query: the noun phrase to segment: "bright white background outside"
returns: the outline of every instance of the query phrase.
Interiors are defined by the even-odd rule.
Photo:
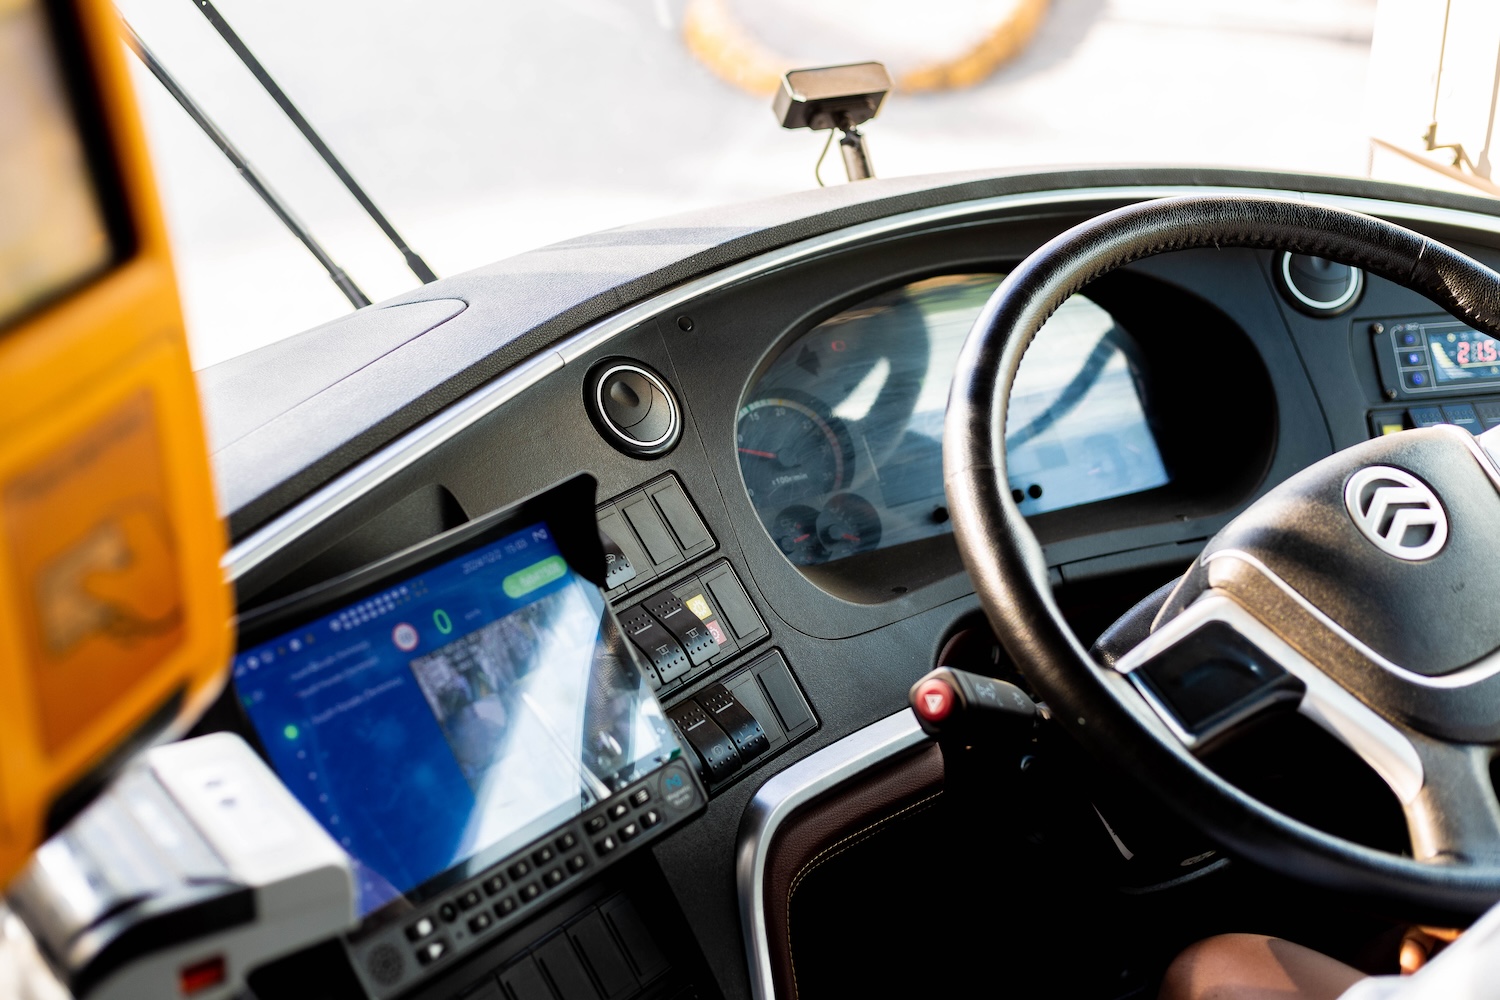
[[[691,56],[680,39],[681,0],[424,0],[217,0],[219,7],[414,248],[445,276],[550,242],[662,214],[806,189],[824,136],[778,129],[765,100],[725,85]],[[1373,0],[1057,0],[1028,50],[976,89],[931,95],[894,95],[868,131],[878,174],[893,176],[999,166],[1143,162],[1247,165],[1363,175],[1369,156],[1363,105],[1375,8]],[[348,302],[153,79],[135,67],[172,238],[197,367],[214,363],[349,312]],[[125,17],[376,302],[416,284],[399,257],[187,0],[118,0]],[[832,155],[824,179],[842,179]]]

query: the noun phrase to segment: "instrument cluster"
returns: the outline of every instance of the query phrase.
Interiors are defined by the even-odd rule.
[[[737,419],[738,459],[747,492],[767,533],[790,562],[803,567],[822,564],[951,532],[942,480],[942,426],[952,371],[968,330],[1004,275],[986,273],[941,276],[901,286],[847,308],[790,341],[746,394]],[[1101,306],[1076,295],[1044,326],[1022,363],[1007,423],[1008,472],[1014,500],[1029,515],[1162,487],[1171,480],[1150,424],[1144,365],[1135,342]]]

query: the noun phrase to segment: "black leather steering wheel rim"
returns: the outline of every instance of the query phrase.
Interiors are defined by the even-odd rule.
[[[944,435],[945,489],[962,557],[997,638],[1050,707],[1055,720],[1086,746],[1113,758],[1230,851],[1311,884],[1400,903],[1425,917],[1478,915],[1500,899],[1500,865],[1426,863],[1376,850],[1318,831],[1250,797],[1212,772],[1179,743],[1159,738],[1142,720],[1138,697],[1124,677],[1094,662],[1067,625],[1051,594],[1044,557],[1007,485],[1004,443],[1007,405],[1022,356],[1040,328],[1061,304],[1095,278],[1135,260],[1182,249],[1244,247],[1314,255],[1353,265],[1420,292],[1474,328],[1500,336],[1500,275],[1467,256],[1400,226],[1350,211],[1277,198],[1195,196],[1143,202],[1105,214],[1068,230],[1039,249],[1008,275],[981,312],[960,354],[949,398]]]

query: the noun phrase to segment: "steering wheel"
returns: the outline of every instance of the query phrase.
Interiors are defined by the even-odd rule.
[[[1360,267],[1425,295],[1477,330],[1500,335],[1500,275],[1466,256],[1402,227],[1349,211],[1271,197],[1186,197],[1145,202],[1102,215],[1057,236],[1010,273],[979,316],[960,354],[945,419],[944,483],[960,551],[995,634],[1062,726],[1086,746],[1118,762],[1226,848],[1264,866],[1333,889],[1382,898],[1429,913],[1476,915],[1500,899],[1500,810],[1489,772],[1500,734],[1500,477],[1483,445],[1500,446],[1451,426],[1408,431],[1356,445],[1316,463],[1268,492],[1216,535],[1161,609],[1145,639],[1115,662],[1097,662],[1076,639],[1053,599],[1040,547],[1011,496],[1006,475],[1005,417],[1023,352],[1050,315],[1088,282],[1133,260],[1189,248],[1246,247],[1313,255]],[[1205,766],[1194,753],[1269,706],[1289,702],[1355,750],[1392,789],[1404,809],[1413,856],[1391,854],[1319,831],[1247,795]]]

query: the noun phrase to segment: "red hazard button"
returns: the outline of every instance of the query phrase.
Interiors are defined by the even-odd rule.
[[[920,718],[933,723],[940,722],[952,711],[955,695],[953,688],[945,681],[935,678],[930,678],[919,683],[913,694],[913,705]]]

